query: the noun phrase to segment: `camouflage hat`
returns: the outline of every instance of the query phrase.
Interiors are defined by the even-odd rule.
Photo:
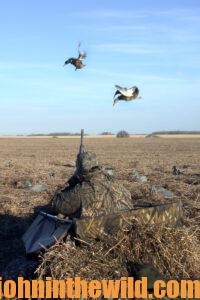
[[[76,163],[77,171],[79,174],[83,174],[87,173],[94,168],[99,166],[96,155],[94,152],[83,152],[78,154]]]

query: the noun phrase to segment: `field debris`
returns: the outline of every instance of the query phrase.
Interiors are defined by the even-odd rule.
[[[5,167],[9,167],[7,168],[13,167],[13,165],[12,161],[7,161],[9,162],[5,162]]]
[[[143,175],[140,175],[138,171],[136,170],[134,170],[132,174],[132,178],[139,182],[147,182],[148,180],[147,176]]]
[[[193,185],[199,185],[200,183],[200,179],[190,178],[189,178],[184,181],[186,184]]]
[[[38,184],[33,184],[32,180],[26,179],[24,180],[17,180],[11,181],[11,185],[15,188],[20,189],[30,190],[35,192],[39,192],[46,191],[48,189],[48,185],[47,184],[43,184],[37,183]]]
[[[184,169],[191,168],[193,166],[190,164],[185,164],[181,167]]]
[[[52,161],[50,164],[54,166],[64,167],[71,168],[75,168],[75,163],[74,162],[70,162],[66,163],[58,161]]]
[[[46,191],[48,188],[49,187],[45,184],[36,184],[32,186],[31,189],[31,190],[35,192],[39,192]]]
[[[174,165],[172,168],[172,171],[173,175],[178,175],[183,174],[183,171],[178,168]]]
[[[171,191],[165,188],[154,184],[153,186],[152,184],[152,191],[153,193],[157,193],[169,198],[174,197],[174,193]]]
[[[27,189],[31,188],[33,185],[31,181],[29,180],[25,180],[24,183],[24,188]]]
[[[50,172],[47,174],[51,177],[55,177],[56,173],[55,175],[55,172]]]

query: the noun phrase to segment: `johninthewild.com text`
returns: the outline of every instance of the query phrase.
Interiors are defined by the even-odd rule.
[[[200,280],[179,280],[181,281],[173,280],[166,281],[160,280],[155,280],[151,294],[148,290],[148,281],[147,277],[142,277],[141,280],[136,280],[132,277],[121,277],[120,279],[112,280],[92,280],[88,281],[78,277],[59,280],[47,276],[44,281],[40,279],[34,280],[27,280],[22,277],[18,277],[17,281],[9,280],[4,280],[0,276],[0,300],[4,297],[10,299],[15,297],[20,298],[97,298],[101,297],[108,298],[150,298],[148,299],[156,298],[160,299],[164,297],[175,298],[179,297],[182,298],[200,298]]]

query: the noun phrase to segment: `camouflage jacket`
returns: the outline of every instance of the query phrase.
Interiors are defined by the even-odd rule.
[[[88,174],[84,176],[80,179],[72,177],[69,181],[69,185],[61,191],[56,192],[53,198],[52,203],[54,209],[56,213],[60,213],[66,216],[72,217],[89,216],[94,216],[105,215],[133,208],[130,192],[118,183],[102,170],[98,168]]]

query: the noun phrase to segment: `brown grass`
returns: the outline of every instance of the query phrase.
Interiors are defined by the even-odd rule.
[[[111,237],[103,242],[99,242],[93,243],[89,246],[76,247],[72,241],[58,243],[51,248],[44,254],[41,265],[38,269],[39,277],[50,276],[54,278],[79,277],[87,279],[112,278],[117,278],[128,275],[126,267],[129,262],[151,263],[162,274],[170,278],[190,278],[199,277],[200,273],[200,248],[198,240],[194,230],[187,228],[172,228],[153,226],[145,227],[135,223],[132,229],[128,232],[120,232],[117,237]]]
[[[189,276],[198,275],[199,258],[199,234],[196,230],[200,223],[199,217],[200,203],[200,185],[190,185],[185,183],[186,178],[197,178],[200,173],[200,163],[199,159],[200,139],[173,139],[138,139],[130,138],[126,139],[106,138],[91,138],[85,140],[87,148],[96,152],[100,162],[115,169],[116,179],[130,189],[134,203],[142,200],[163,201],[163,198],[152,194],[150,186],[154,183],[164,186],[174,192],[176,198],[182,200],[184,205],[185,227],[176,230],[162,229],[155,234],[155,228],[145,228],[138,230],[134,229],[129,235],[125,234],[126,242],[129,246],[123,250],[124,243],[108,254],[105,259],[105,263],[108,267],[103,268],[101,263],[95,274],[108,274],[112,268],[118,272],[124,272],[123,264],[124,260],[123,251],[129,257],[142,261],[153,260],[154,265],[163,273],[176,276],[182,275]],[[21,236],[26,230],[37,210],[47,206],[55,190],[66,182],[67,178],[73,173],[73,168],[62,166],[67,163],[74,164],[79,144],[79,139],[27,138],[8,139],[4,138],[0,140],[0,254],[0,273],[11,259],[24,253]],[[102,256],[96,248],[102,249],[102,255],[117,242],[114,238],[98,246],[92,245],[94,256],[92,258],[92,252],[85,248],[73,248],[74,244],[56,245],[46,253],[45,259],[47,262],[51,256],[52,265],[47,267],[56,275],[63,276],[59,267],[55,267],[58,262],[58,258],[55,254],[59,252],[61,261],[74,256],[75,260],[82,255],[83,259],[88,266],[87,276],[93,276],[92,270],[93,258]],[[30,179],[34,183],[46,183],[49,187],[48,191],[37,193],[22,188],[24,179]],[[133,181],[130,175],[135,168],[141,173],[148,176],[149,181],[145,183],[138,183]],[[171,170],[173,164],[184,169],[184,175],[173,176]],[[75,263],[71,265],[66,272],[76,272]],[[49,177],[48,172],[55,172],[55,177]],[[180,251],[180,256],[177,255],[178,247]],[[91,258],[91,264],[86,260]],[[157,248],[153,249],[155,242]],[[183,239],[178,239],[181,235]],[[131,244],[132,240],[136,242]],[[132,248],[132,254],[129,253]]]

